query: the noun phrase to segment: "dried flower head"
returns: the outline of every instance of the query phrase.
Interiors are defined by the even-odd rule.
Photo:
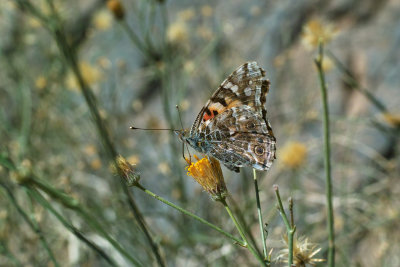
[[[320,41],[324,43],[325,44],[331,41],[338,31],[337,30],[333,25],[329,24],[323,24],[321,21],[317,20],[310,20],[305,26],[303,30],[302,38],[302,42],[307,48],[312,49],[317,47]]]
[[[307,155],[307,147],[303,143],[297,142],[291,142],[286,144],[282,149],[281,147],[280,156],[279,154],[282,163],[286,166],[292,168],[296,168],[301,167],[304,163],[306,159]]]
[[[130,164],[125,158],[120,155],[116,158],[115,164],[116,162],[116,166],[114,166],[114,172],[123,176],[128,186],[133,186],[137,185],[140,179],[140,173],[137,172],[134,166],[135,165]]]
[[[124,19],[125,13],[124,7],[123,7],[122,3],[118,0],[108,0],[107,3],[107,7],[111,12],[117,20],[121,20]]]
[[[295,235],[293,241],[293,264],[297,267],[306,267],[307,264],[313,266],[317,265],[315,263],[326,261],[323,259],[313,258],[321,249],[315,244],[308,242],[308,238],[304,236],[297,238],[297,235]],[[288,255],[289,251],[288,246],[288,239],[286,235],[283,241],[286,247],[286,248],[281,250],[278,255],[276,259],[277,261],[288,262]]]
[[[201,159],[194,155],[197,161],[196,163],[191,162],[187,159],[189,166],[185,168],[187,168],[187,175],[192,177],[202,186],[204,190],[208,192],[214,200],[220,201],[225,199],[227,195],[227,189],[225,184],[223,174],[219,162],[215,158],[211,157],[205,157]]]

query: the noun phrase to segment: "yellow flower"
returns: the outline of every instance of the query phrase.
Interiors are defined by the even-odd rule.
[[[326,261],[323,259],[318,259],[314,257],[321,249],[315,244],[308,242],[308,238],[304,237],[297,238],[297,235],[295,235],[293,241],[293,264],[297,267],[306,267],[306,265],[316,266],[316,263]],[[288,247],[280,251],[276,260],[279,261],[288,262],[288,254],[289,252]],[[285,245],[288,246],[288,239],[285,235],[284,240]]]
[[[35,17],[29,16],[28,19],[28,25],[33,28],[35,29],[41,27],[41,22]]]
[[[99,30],[105,30],[109,29],[112,23],[112,18],[110,14],[110,13],[105,10],[104,10],[95,14],[93,21],[95,28]]]
[[[208,192],[214,200],[221,201],[225,199],[227,195],[227,189],[225,184],[223,174],[219,162],[215,158],[211,157],[205,157],[201,159],[194,155],[197,161],[196,163],[190,162],[188,159],[188,164],[191,164],[187,167],[187,175],[192,177],[202,186],[204,190]]]
[[[181,111],[185,111],[188,110],[189,106],[190,108],[190,102],[186,99],[184,99],[180,102],[179,107]]]
[[[86,145],[83,149],[84,153],[89,156],[93,156],[98,153],[96,146],[95,146],[91,144],[90,145]]]
[[[388,113],[384,113],[383,115],[383,119],[389,124],[394,127],[400,127],[400,114],[394,114]]]
[[[171,173],[171,170],[167,162],[160,162],[158,166],[158,170],[161,171],[159,172],[165,175],[167,175]]]
[[[177,22],[170,24],[167,30],[167,39],[172,43],[179,43],[186,42],[188,39],[188,31],[187,27],[185,23],[181,21],[177,21]]]
[[[291,142],[286,144],[283,148],[281,148],[279,157],[280,157],[282,163],[287,166],[291,168],[297,168],[301,166],[305,162],[307,154],[307,148],[304,144],[297,142]]]
[[[35,87],[41,90],[45,88],[47,85],[47,79],[43,76],[39,76],[35,81]]]
[[[138,100],[134,100],[131,105],[134,111],[141,111],[143,109],[143,105],[142,101]]]
[[[125,15],[125,11],[123,6],[121,2],[118,0],[108,0],[107,3],[107,7],[111,12],[117,20],[121,20],[123,19]]]
[[[213,32],[210,29],[210,28],[203,26],[199,26],[196,30],[197,34],[203,39],[207,40],[211,40],[213,36]]]
[[[195,70],[195,62],[194,64],[193,60],[189,60],[185,62],[183,67],[184,71],[185,71],[190,74],[191,73]]]
[[[101,80],[102,78],[102,74],[100,70],[86,62],[80,62],[79,64],[79,68],[83,77],[84,81],[89,85],[91,85]],[[67,76],[66,80],[67,86],[68,88],[72,90],[76,90],[79,86],[74,74],[71,71]]]
[[[129,160],[127,161],[134,165],[138,164],[140,161],[140,159],[138,155],[132,155],[130,156],[129,156],[127,160]]]
[[[187,8],[189,9],[185,9],[179,12],[177,16],[179,20],[186,21],[191,20],[195,15],[195,10],[194,12],[193,8]]]
[[[323,24],[318,20],[310,20],[305,26],[303,30],[302,38],[302,42],[307,48],[312,49],[318,46],[319,42],[319,40],[325,44],[331,41],[333,37],[337,34],[337,29],[334,28],[333,25],[329,24]]]
[[[201,7],[201,14],[205,17],[209,17],[213,15],[213,8],[209,5],[205,5]]]
[[[322,65],[322,69],[326,72],[330,71],[333,68],[334,64],[331,58],[326,56],[324,57],[323,58]]]
[[[125,158],[120,155],[115,159],[116,166],[114,165],[113,171],[118,174],[122,175],[126,182],[128,186],[133,186],[138,185],[138,183],[140,179],[140,173],[137,172],[135,166],[129,163]]]
[[[101,160],[98,158],[94,159],[90,162],[90,164],[91,168],[95,170],[99,170],[101,168],[102,164]]]
[[[96,62],[100,67],[104,69],[108,69],[110,68],[112,64],[110,60],[106,57],[103,56],[99,58]]]

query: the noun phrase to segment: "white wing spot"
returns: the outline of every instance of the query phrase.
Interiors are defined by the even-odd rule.
[[[251,88],[247,87],[244,91],[244,92],[246,96],[251,96],[252,90]]]
[[[239,86],[235,85],[231,87],[231,89],[235,94],[238,90],[238,87]]]
[[[232,87],[233,84],[230,82],[229,82],[223,87],[227,89],[228,89]]]

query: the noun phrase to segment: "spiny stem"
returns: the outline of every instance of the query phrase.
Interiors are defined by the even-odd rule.
[[[291,196],[289,199],[289,205],[290,219],[290,223],[292,229],[294,226],[294,221],[293,206],[293,200]]]
[[[257,206],[259,223],[261,235],[261,237],[263,248],[263,254],[265,259],[268,259],[268,257],[266,245],[266,240],[263,227],[263,222],[261,210],[260,200],[259,195],[259,191],[257,178],[257,174],[255,169],[253,169],[253,174],[255,189]]]
[[[327,206],[328,228],[328,237],[329,241],[328,248],[328,267],[335,267],[335,260],[334,219],[332,193],[331,163],[330,156],[331,156],[330,147],[330,140],[329,117],[329,112],[327,91],[324,72],[322,66],[323,58],[324,54],[323,49],[323,44],[320,40],[319,45],[319,52],[318,57],[314,60],[318,70],[323,107],[323,113],[324,135],[324,158],[326,181],[326,186],[325,186]]]
[[[163,198],[159,196],[142,186],[142,185],[138,183],[134,186],[140,189],[147,194],[158,200],[171,207],[183,213],[184,214],[189,216],[193,218],[202,223],[203,223],[231,239],[241,246],[247,246],[244,242],[228,233],[223,230],[215,225],[192,213],[182,208]]]
[[[267,266],[266,262],[249,243],[246,237],[242,228],[236,219],[226,201],[224,200],[219,201],[223,204],[229,215],[236,227],[239,232],[239,233],[245,244],[245,247],[247,247],[253,255],[263,266]]]
[[[278,203],[278,209],[283,220],[287,230],[288,242],[288,267],[292,267],[293,261],[293,240],[296,229],[295,225],[291,226],[290,224],[287,216],[283,207],[279,191],[279,189],[278,185],[273,185]]]

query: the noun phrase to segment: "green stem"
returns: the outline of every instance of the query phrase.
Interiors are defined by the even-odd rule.
[[[124,30],[127,32],[128,36],[134,45],[145,55],[150,55],[150,51],[145,47],[139,38],[126,21],[127,20],[122,20],[120,21],[119,21]]]
[[[86,211],[77,200],[73,198],[36,177],[31,176],[29,181],[32,185],[36,186],[68,208],[72,209],[78,213],[89,225],[103,236],[112,246],[129,260],[133,265],[138,266],[142,266],[142,264],[123,248],[120,245],[115,239],[111,237],[101,224],[98,219],[93,216]]]
[[[90,240],[86,238],[82,232],[67,221],[61,214],[57,212],[47,200],[35,189],[27,187],[28,191],[29,194],[41,205],[45,208],[51,213],[62,223],[64,227],[77,237],[77,238],[83,242],[96,252],[98,255],[106,260],[110,266],[118,266],[115,262],[111,257],[107,255],[108,254]]]
[[[226,201],[224,200],[219,201],[223,204],[230,217],[235,225],[235,226],[239,232],[239,233],[245,244],[244,248],[245,247],[248,248],[253,255],[262,265],[263,266],[267,266],[266,262],[249,243],[242,228],[236,219]]]
[[[2,241],[0,241],[0,254],[2,254],[8,258],[14,265],[14,266],[21,267],[23,266],[19,260],[14,256],[12,252],[8,249],[7,244],[6,244]]]
[[[259,195],[259,191],[257,178],[257,174],[255,169],[253,169],[253,174],[255,189],[257,206],[259,222],[260,229],[261,235],[261,239],[262,241],[264,258],[267,259],[268,259],[268,257],[266,245],[266,240],[263,227],[263,222],[261,210],[260,200]]]
[[[71,69],[77,80],[82,93],[97,127],[98,132],[105,149],[110,159],[115,160],[118,154],[117,151],[112,142],[106,126],[97,107],[97,100],[91,89],[85,81],[79,68],[77,55],[77,51],[69,44],[60,19],[56,11],[53,6],[52,11],[52,15],[55,20],[55,24],[53,32],[52,32],[59,48],[67,64]],[[152,238],[149,232],[143,216],[136,203],[130,194],[128,189],[121,176],[120,177],[120,183],[124,193],[128,201],[129,206],[135,218],[139,223],[139,225],[144,233],[147,241],[149,243],[158,263],[161,267],[165,266],[159,252],[159,248]],[[50,7],[52,6],[51,0],[49,3]]]
[[[387,110],[386,106],[369,91],[361,86],[354,77],[353,75],[341,62],[332,52],[328,50],[327,53],[329,57],[333,60],[336,66],[345,76],[346,82],[353,88],[354,88],[363,94],[370,102],[374,104],[376,108],[380,110],[382,112],[387,112]]]
[[[276,196],[278,203],[278,209],[283,220],[287,230],[288,242],[288,267],[292,267],[293,261],[293,240],[296,229],[297,228],[293,225],[292,227],[285,212],[281,199],[278,186],[274,184],[274,188]]]
[[[324,56],[323,49],[323,45],[321,41],[319,44],[319,54],[315,61],[318,71],[319,76],[321,93],[323,106],[323,113],[324,135],[324,152],[325,156],[324,159],[326,179],[326,189],[325,187],[326,195],[327,206],[328,228],[328,237],[329,241],[328,250],[328,267],[335,267],[335,260],[334,219],[333,209],[332,192],[331,164],[330,155],[331,157],[330,140],[329,117],[328,99],[324,72],[322,67],[323,57]]]
[[[7,185],[2,182],[0,184],[5,190],[7,194],[9,199],[13,205],[23,218],[33,231],[38,235],[41,242],[43,246],[49,255],[50,258],[56,267],[60,266],[55,257],[52,251],[49,246],[49,245],[44,236],[41,230],[37,224],[32,221],[29,217],[30,217],[22,208],[17,202],[11,190],[12,189],[9,189]]]
[[[145,188],[140,184],[136,184],[135,186],[140,189],[147,194],[158,200],[171,207],[183,213],[184,214],[189,216],[197,220],[202,223],[203,223],[231,239],[241,246],[247,246],[244,242],[237,238],[226,232],[220,228],[198,216],[178,206],[159,196]]]

